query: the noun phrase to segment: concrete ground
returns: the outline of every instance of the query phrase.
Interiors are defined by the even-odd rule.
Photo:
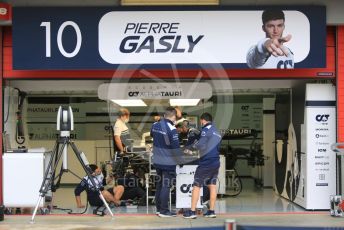
[[[54,210],[52,215],[36,215],[35,224],[30,224],[31,215],[6,215],[4,221],[0,223],[0,230],[19,229],[50,230],[57,229],[70,230],[93,229],[157,229],[224,226],[225,219],[235,219],[238,225],[247,226],[277,226],[294,227],[298,226],[307,227],[332,227],[337,229],[344,228],[344,218],[335,218],[330,216],[328,211],[322,212],[307,212],[301,207],[278,196],[270,189],[255,189],[254,186],[246,186],[246,188],[238,197],[223,198],[218,200],[216,207],[217,218],[213,219],[207,219],[200,216],[195,220],[185,220],[180,216],[173,218],[160,218],[155,215],[155,210],[154,206],[133,208],[117,207],[113,209],[115,216],[113,219],[109,216],[100,217],[92,215],[91,207],[84,215],[70,215],[60,210]],[[62,188],[54,194],[54,205],[63,208],[71,208],[75,212],[79,212],[83,210],[75,208],[75,201],[72,188]],[[246,181],[244,185],[248,185],[251,181]]]
[[[57,229],[72,230],[91,229],[95,230],[100,229],[157,229],[180,228],[200,227],[223,226],[226,219],[235,219],[238,225],[247,226],[275,226],[294,227],[298,226],[307,227],[330,227],[334,228],[344,227],[344,218],[334,218],[329,216],[327,212],[304,212],[295,214],[285,213],[246,213],[220,214],[216,219],[208,219],[200,217],[194,220],[186,220],[179,216],[174,218],[160,218],[152,214],[118,214],[113,219],[109,216],[101,217],[90,215],[77,216],[63,215],[53,215],[37,216],[34,224],[29,223],[30,215],[12,216],[6,216],[4,222],[0,223],[0,230],[31,229],[36,230]]]

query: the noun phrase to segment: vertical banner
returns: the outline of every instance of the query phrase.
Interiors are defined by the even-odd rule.
[[[307,209],[313,210],[330,209],[329,199],[330,195],[335,195],[336,191],[336,155],[331,149],[331,145],[336,143],[336,93],[335,86],[328,84],[306,84],[306,100],[305,115],[303,131],[305,137],[303,140],[307,143],[302,143],[304,152],[301,161],[301,178],[302,184],[299,188],[295,202]]]

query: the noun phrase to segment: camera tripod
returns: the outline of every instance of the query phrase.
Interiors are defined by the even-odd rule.
[[[101,188],[96,184],[88,166],[85,163],[83,157],[82,158],[83,153],[78,150],[75,144],[71,140],[69,136],[69,132],[61,132],[61,136],[59,136],[56,142],[53,150],[52,155],[47,168],[44,174],[44,178],[39,191],[39,198],[34,210],[30,223],[34,223],[34,219],[37,212],[39,206],[42,200],[50,189],[54,192],[55,188],[54,182],[56,178],[55,177],[55,173],[59,162],[63,155],[63,159],[61,171],[59,174],[59,181],[61,178],[63,173],[69,171],[67,167],[67,149],[69,145],[70,145],[78,160],[81,165],[86,173],[93,186],[99,193],[99,195],[105,206],[108,211],[112,217],[114,216],[110,208],[101,192],[102,188]]]

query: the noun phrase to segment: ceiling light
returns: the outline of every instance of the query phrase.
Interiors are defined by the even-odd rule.
[[[119,106],[128,107],[144,107],[148,105],[142,100],[140,99],[133,99],[131,100],[110,100],[113,102],[119,105]]]
[[[170,105],[173,106],[195,106],[199,103],[200,99],[170,99]]]

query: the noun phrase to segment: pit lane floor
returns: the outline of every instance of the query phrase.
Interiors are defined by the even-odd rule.
[[[0,223],[0,230],[7,230],[22,229],[45,230],[60,229],[69,230],[92,229],[96,230],[101,229],[167,229],[176,228],[215,227],[224,226],[225,219],[235,219],[239,226],[277,226],[292,227],[312,227],[337,228],[344,227],[344,218],[334,218],[329,216],[327,212],[296,212],[292,213],[280,212],[278,213],[234,213],[218,214],[218,217],[214,219],[208,219],[200,217],[194,220],[186,220],[179,216],[172,218],[160,218],[152,214],[117,214],[113,219],[109,216],[100,217],[91,215],[74,216],[61,214],[54,214],[42,216],[37,216],[33,225],[29,223],[30,215],[18,215],[5,216],[5,221]]]
[[[207,219],[201,216],[194,220],[188,220],[184,219],[180,216],[172,218],[160,218],[155,215],[155,210],[154,206],[143,206],[136,208],[117,207],[113,209],[115,216],[112,220],[110,216],[101,217],[92,215],[91,207],[88,209],[87,214],[81,215],[69,215],[60,210],[54,210],[52,215],[38,215],[34,224],[29,223],[31,215],[6,215],[4,221],[0,223],[0,230],[15,229],[60,229],[67,230],[71,229],[75,230],[86,229],[163,229],[177,228],[206,227],[224,226],[225,219],[235,219],[238,225],[247,226],[276,226],[295,227],[299,226],[306,227],[323,227],[327,228],[332,227],[339,229],[344,227],[344,218],[335,218],[330,216],[328,211],[320,212],[307,212],[302,208],[276,195],[272,189],[261,189],[257,190],[252,188],[245,190],[237,197],[232,198],[230,197],[219,199],[216,206],[216,212],[218,217],[214,219]],[[64,208],[72,208],[74,212],[79,212],[83,210],[79,209],[75,209],[75,202],[72,188],[62,188],[54,194],[54,204]]]

